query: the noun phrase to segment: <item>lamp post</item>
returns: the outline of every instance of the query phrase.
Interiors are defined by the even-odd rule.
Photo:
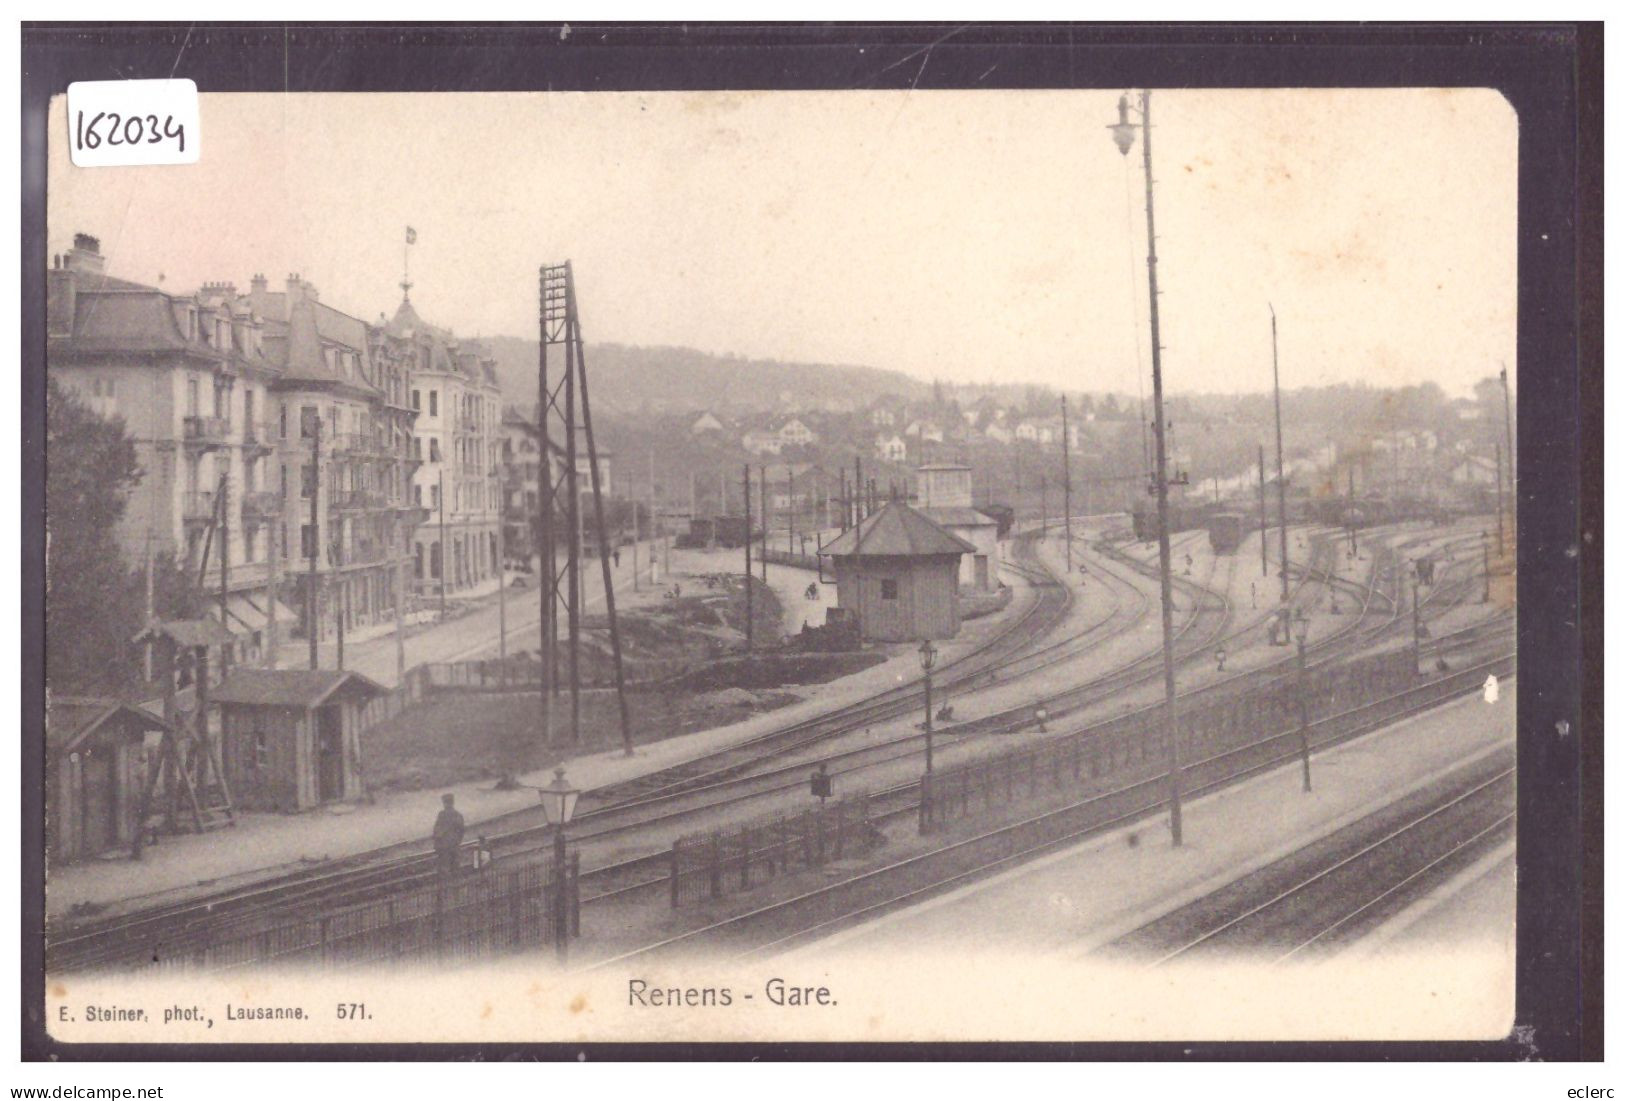
[[[1108,127],[1121,154],[1126,157],[1132,147],[1136,128],[1144,129],[1143,160],[1146,196],[1150,335],[1153,384],[1153,413],[1155,421],[1155,492],[1157,504],[1163,647],[1163,665],[1168,737],[1170,824],[1173,845],[1182,845],[1181,783],[1173,651],[1174,638],[1170,540],[1169,533],[1166,431],[1160,354],[1161,350],[1151,144],[1152,128],[1149,115],[1150,90],[1140,92],[1140,124],[1129,121],[1130,103],[1126,93],[1118,99],[1119,121]]]
[[[1488,603],[1490,599],[1490,564],[1489,535],[1486,529],[1481,535],[1484,580],[1482,594],[1482,602]]]
[[[925,772],[929,775],[933,770],[933,735],[932,692],[932,672],[938,656],[938,652],[931,640],[925,639],[917,651],[924,676],[925,712]]]
[[[1308,630],[1308,616],[1301,606],[1296,613],[1297,633],[1297,660],[1300,743],[1303,783],[1303,791],[1311,792],[1310,753],[1306,657],[1306,649]]]
[[[929,831],[932,796],[933,761],[932,671],[939,653],[931,641],[927,639],[920,644],[918,654],[924,677],[925,717],[925,767],[921,782],[921,791],[919,809],[919,831],[923,834]]]
[[[566,781],[563,768],[555,768],[552,784],[537,790],[548,823],[554,827],[554,854],[555,876],[554,909],[555,939],[557,959],[562,966],[568,960],[569,922],[570,913],[567,869],[566,828],[572,817],[580,791],[574,788]]]

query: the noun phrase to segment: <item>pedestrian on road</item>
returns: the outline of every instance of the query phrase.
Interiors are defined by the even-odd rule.
[[[621,555],[619,549],[617,548],[612,551],[612,558],[613,566],[618,569],[620,565]]]
[[[443,807],[435,821],[432,834],[439,872],[444,875],[452,874],[457,868],[459,851],[465,828],[464,817],[454,808],[454,796],[450,793],[442,795]]]

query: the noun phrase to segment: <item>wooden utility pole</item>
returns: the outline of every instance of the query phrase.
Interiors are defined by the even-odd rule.
[[[1259,502],[1259,520],[1261,575],[1267,577],[1268,573],[1267,556],[1268,530],[1266,500],[1265,459],[1264,446],[1261,442],[1258,446],[1258,462],[1259,478],[1258,482]]]
[[[795,547],[795,525],[797,501],[795,493],[795,482],[793,468],[786,464],[788,490],[787,529],[787,553],[794,553]]]
[[[219,517],[219,581],[218,604],[222,629],[229,633],[228,588],[229,571],[228,556],[229,532],[229,471],[223,471],[219,477],[217,506]],[[231,644],[227,642],[221,645],[221,674],[222,678],[228,673],[231,660]]]
[[[1069,575],[1073,571],[1072,556],[1070,442],[1068,428],[1069,424],[1066,398],[1064,393],[1061,397],[1063,471],[1064,511],[1064,533],[1066,552],[1066,571]]]
[[[855,507],[853,527],[859,525],[864,518],[864,496],[866,491],[861,456],[856,456],[855,461],[855,474],[854,478],[855,496],[857,500]]]
[[[446,536],[446,521],[447,503],[444,480],[444,470],[443,463],[437,475],[437,488],[438,498],[437,505],[440,557],[439,600],[441,621],[445,621],[447,614],[447,599],[448,577],[451,565],[450,560],[451,556]]]
[[[309,669],[318,669],[319,604],[318,549],[320,542],[319,513],[319,499],[322,483],[320,466],[321,420],[319,412],[310,418],[312,438],[312,452],[309,517],[310,540],[308,548],[308,565],[306,595],[306,619]]]
[[[759,467],[759,485],[761,516],[763,531],[762,539],[763,547],[760,564],[762,579],[765,587],[767,580],[767,553],[769,533],[769,514],[765,463]]]
[[[750,503],[751,492],[749,466],[746,462],[743,469],[744,528],[744,568],[746,611],[746,637],[747,651],[753,650],[752,547],[751,514]]]
[[[1277,495],[1279,512],[1281,561],[1281,603],[1287,603],[1290,594],[1288,574],[1288,541],[1283,441],[1278,356],[1278,347],[1276,315],[1270,303],[1274,389],[1275,429],[1277,448]]]

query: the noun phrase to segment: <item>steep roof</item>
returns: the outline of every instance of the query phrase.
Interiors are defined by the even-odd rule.
[[[214,702],[221,703],[299,707],[315,707],[324,703],[341,690],[357,692],[369,698],[383,693],[384,689],[374,681],[354,671],[324,670],[278,670],[237,668],[210,694]]]
[[[837,557],[951,555],[973,552],[976,548],[972,544],[949,533],[917,510],[899,501],[890,501],[880,510],[824,547],[820,553]]]
[[[121,716],[133,718],[137,730],[161,730],[165,728],[164,720],[144,709],[115,699],[88,697],[67,697],[53,695],[49,700],[46,717],[47,749],[54,754],[68,753],[111,719]]]

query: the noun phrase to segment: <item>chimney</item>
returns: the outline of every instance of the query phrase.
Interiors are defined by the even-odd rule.
[[[75,278],[64,257],[58,255],[53,257],[53,264],[48,273],[47,298],[47,336],[71,336],[75,317],[77,290]]]
[[[268,286],[266,277],[262,273],[257,273],[252,277],[251,284],[251,293],[265,292]]]
[[[73,247],[67,255],[65,262],[72,271],[83,271],[91,274],[100,275],[104,273],[105,261],[99,250],[99,239],[83,233],[75,233]]]

